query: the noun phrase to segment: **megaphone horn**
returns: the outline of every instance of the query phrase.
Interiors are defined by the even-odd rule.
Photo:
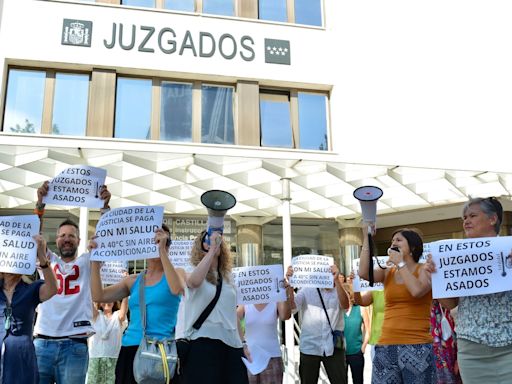
[[[210,190],[205,192],[201,196],[201,202],[207,209],[208,213],[207,232],[206,241],[209,245],[209,236],[214,232],[218,232],[223,233],[224,227],[224,217],[227,211],[236,205],[236,198],[231,193],[220,190]]]
[[[377,200],[382,197],[383,193],[382,189],[378,187],[374,186],[363,186],[358,188],[353,192],[353,196],[360,202],[362,212],[363,220],[369,223],[375,223],[376,219],[376,208]]]

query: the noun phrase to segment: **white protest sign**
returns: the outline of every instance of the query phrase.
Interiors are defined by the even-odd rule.
[[[512,290],[512,237],[490,237],[459,240],[446,240],[430,243],[430,250],[437,272],[432,274],[432,292],[434,298],[462,297],[494,293]]]
[[[169,257],[171,262],[175,268],[180,268],[184,269],[187,273],[191,273],[194,267],[190,264],[190,254],[192,247],[194,243],[194,240],[176,240],[172,242],[169,251]]]
[[[32,237],[39,233],[40,222],[37,215],[21,215],[17,216],[0,216],[0,272],[20,274],[32,274],[36,267],[37,244]]]
[[[159,257],[158,247],[154,240],[156,229],[161,228],[163,217],[163,207],[157,206],[131,206],[133,207],[117,208],[109,211],[101,216],[96,228],[96,239],[97,247],[91,251],[91,260],[100,261],[110,261],[121,260],[126,261],[133,260],[154,258]]]
[[[106,170],[89,166],[81,165],[76,165],[66,169],[50,181],[48,193],[43,199],[43,203],[50,204],[80,207],[97,208],[102,208],[104,204],[99,195],[100,191],[100,187],[104,185],[106,176]]]
[[[284,286],[284,278],[283,267],[280,263],[279,265],[271,265],[257,266],[233,268],[232,273],[233,280],[237,289],[237,304],[256,304],[282,301],[286,301],[286,290]]]
[[[121,281],[125,276],[128,271],[128,263],[125,261],[109,261],[103,263],[100,270],[101,279],[103,284],[115,284]]]
[[[302,255],[292,258],[293,275],[290,279],[290,284],[295,288],[307,287],[320,288],[333,288],[334,286],[333,276],[330,268],[333,263],[333,257],[317,255]]]
[[[352,270],[354,273],[353,288],[355,293],[356,292],[383,290],[385,285],[381,282],[375,282],[373,287],[369,286],[369,281],[364,279],[360,278],[358,274],[359,268],[360,258],[352,260]],[[387,266],[386,263],[388,260],[388,256],[377,256],[376,259],[374,257],[374,268],[381,268],[377,264],[378,260],[379,265],[385,268]]]

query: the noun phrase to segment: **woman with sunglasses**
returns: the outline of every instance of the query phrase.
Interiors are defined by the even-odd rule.
[[[207,383],[212,384],[248,384],[247,370],[241,359],[244,354],[249,357],[246,343],[242,342],[241,331],[236,312],[236,289],[231,279],[232,259],[228,248],[219,232],[213,232],[208,238],[205,230],[195,239],[191,252],[191,263],[195,268],[187,278],[187,287],[185,295],[184,336],[189,341],[187,350],[180,354],[180,362],[182,370],[181,384]],[[220,295],[217,302],[198,330],[194,324],[215,296],[217,291],[220,286]]]
[[[3,273],[0,279],[0,338],[3,342],[1,347],[0,370],[1,383],[12,383],[35,384],[39,383],[39,376],[33,338],[33,327],[35,315],[35,310],[39,303],[48,300],[57,293],[57,280],[46,256],[46,242],[40,234],[34,237],[37,244],[37,257],[44,279],[30,283],[23,280],[23,274]]]
[[[488,384],[499,383],[512,383],[512,289],[505,292],[440,300],[442,305],[451,309],[458,305],[458,311],[456,324],[458,348],[457,357],[463,384],[484,383]],[[503,217],[503,209],[501,204],[495,197],[490,198],[472,198],[463,206],[463,228],[466,238],[494,237],[498,236]]]

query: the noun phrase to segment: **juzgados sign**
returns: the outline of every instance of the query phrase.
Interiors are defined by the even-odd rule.
[[[254,61],[256,57],[255,44],[255,39],[248,35],[236,36],[226,33],[216,35],[207,31],[192,32],[188,30],[178,34],[172,27],[157,28],[153,26],[117,23],[112,23],[111,34],[102,39],[102,44],[107,50],[119,48],[128,51],[135,50],[145,53],[161,53],[169,55],[176,54],[181,56],[186,55],[203,58],[208,58],[218,55],[227,60],[240,59],[247,62]],[[93,22],[86,20],[64,19],[61,42],[62,45],[92,47],[92,36]],[[289,41],[276,39],[265,38],[264,44],[265,48],[265,63],[290,65],[291,54]]]

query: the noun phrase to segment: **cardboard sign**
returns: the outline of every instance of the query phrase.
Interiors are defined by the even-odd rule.
[[[233,268],[232,274],[233,280],[237,289],[237,304],[256,304],[283,301],[286,301],[286,290],[284,284],[284,278],[283,267],[280,263],[279,265],[273,265],[257,266]]]
[[[39,233],[40,222],[37,215],[20,215],[18,216],[0,216],[0,272],[19,274],[32,274],[36,267],[37,243],[32,237]]]
[[[96,261],[111,261],[120,260],[124,261],[154,258],[159,257],[158,245],[155,242],[155,231],[161,227],[163,218],[163,207],[155,206],[132,206],[134,207],[117,208],[110,211],[101,216],[96,228],[96,239],[97,247],[91,251],[91,260]]]
[[[169,257],[171,262],[175,268],[180,268],[184,269],[187,273],[191,273],[194,268],[190,263],[190,253],[194,243],[194,240],[176,240],[172,242],[169,252]]]
[[[430,250],[437,272],[432,274],[432,292],[434,298],[462,297],[494,293],[512,290],[512,237],[490,237],[459,240],[446,240],[430,243]]]
[[[293,275],[290,280],[290,284],[295,288],[307,287],[320,288],[333,288],[334,286],[333,276],[330,268],[333,263],[333,257],[317,255],[302,255],[292,258]]]
[[[105,185],[106,170],[89,166],[82,165],[78,165],[66,169],[50,181],[48,193],[43,199],[43,203],[50,204],[80,207],[97,208],[102,208],[104,204],[99,195],[101,186]]]
[[[125,276],[128,271],[128,263],[125,261],[110,261],[102,264],[100,271],[101,279],[103,284],[115,284],[121,281]]]

